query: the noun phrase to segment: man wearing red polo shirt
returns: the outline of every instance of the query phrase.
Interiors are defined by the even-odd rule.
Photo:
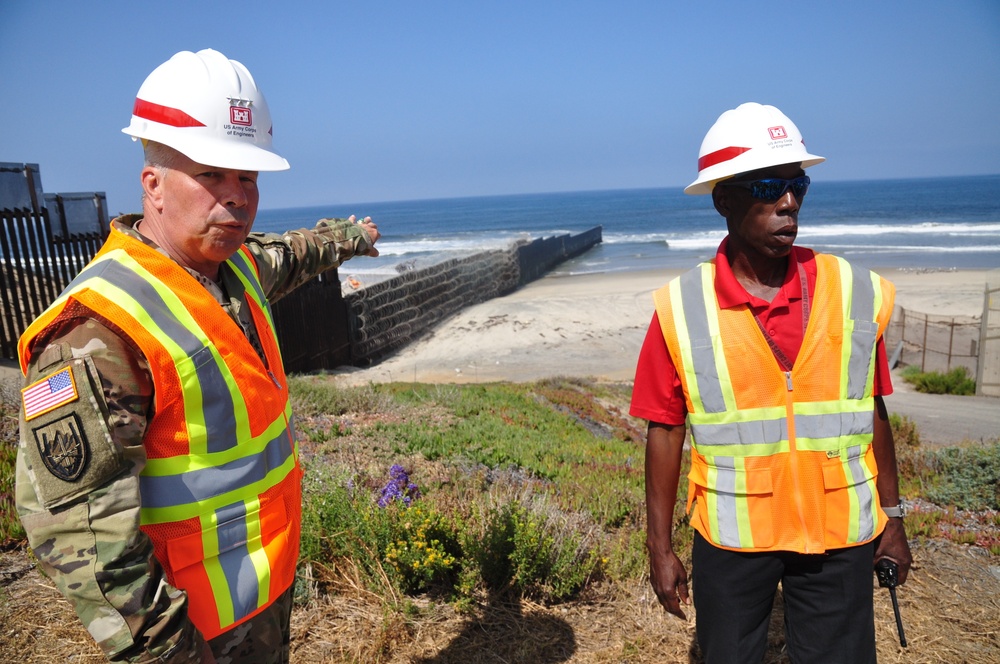
[[[798,127],[775,107],[749,103],[724,113],[706,135],[699,154],[699,176],[684,192],[711,195],[716,209],[726,220],[728,231],[715,256],[654,293],[655,312],[638,361],[630,413],[649,421],[646,455],[647,533],[651,582],[666,611],[685,619],[681,604],[694,597],[698,641],[707,662],[761,662],[766,648],[769,617],[779,581],[783,592],[787,646],[794,662],[875,662],[872,567],[883,557],[898,565],[899,583],[904,582],[911,562],[898,491],[894,445],[882,397],[892,390],[882,336],[893,308],[894,286],[879,276],[836,257],[794,246],[800,209],[810,181],[804,170],[825,160],[807,152]],[[692,431],[688,505],[695,534],[690,594],[686,570],[671,547],[672,526],[686,426]]]

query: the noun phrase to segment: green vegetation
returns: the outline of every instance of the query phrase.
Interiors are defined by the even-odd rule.
[[[510,384],[449,386],[395,384],[357,388],[352,395],[323,395],[322,380],[299,378],[292,385],[304,457],[308,459],[303,534],[303,561],[320,570],[357,569],[373,587],[388,582],[396,593],[431,592],[462,604],[480,593],[557,601],[572,598],[593,581],[633,578],[645,571],[643,488],[643,432],[640,424],[623,414],[618,404],[627,403],[628,390],[567,380],[553,380],[527,385]],[[355,410],[330,413],[326,404],[352,403]],[[330,419],[331,413],[352,422],[348,436],[343,425]],[[682,526],[679,537],[691,534]]]
[[[903,378],[921,392],[936,394],[974,395],[976,391],[975,379],[969,376],[967,367],[958,367],[944,374],[937,372],[922,372],[917,366],[911,365],[904,368],[901,374]]]
[[[907,475],[915,487],[914,494],[938,505],[951,506],[961,510],[1000,510],[1000,441],[989,444],[970,444],[962,446],[920,450],[905,456]]]
[[[935,448],[922,446],[919,435],[911,419],[891,414],[890,419],[896,445],[901,494],[911,505],[905,521],[908,535],[911,539],[944,538],[957,543],[972,544],[985,548],[993,555],[1000,555],[1000,538],[998,534],[1000,502],[1000,439],[989,443],[968,443],[960,446]]]
[[[23,542],[26,536],[16,512],[14,500],[14,470],[18,440],[18,412],[20,401],[19,391],[12,385],[0,385],[0,550],[5,550],[16,546]]]
[[[291,383],[298,438],[306,471],[303,487],[302,578],[297,591],[300,598],[348,584],[374,592],[402,610],[415,610],[407,595],[424,594],[462,607],[486,597],[523,597],[544,603],[578,598],[599,582],[639,582],[646,573],[644,491],[644,424],[626,415],[630,388],[562,378],[529,384],[449,385],[391,384],[339,389],[325,376],[292,378]],[[911,419],[890,415],[899,461],[902,494],[912,507],[905,523],[911,538],[943,538],[979,546],[999,556],[1000,442],[939,449],[925,448]],[[17,398],[6,396],[0,404],[3,438],[0,447],[0,546],[19,546],[25,539],[13,506],[13,471],[17,434]],[[682,557],[689,556],[692,533],[683,510],[688,486],[680,482],[674,544]]]

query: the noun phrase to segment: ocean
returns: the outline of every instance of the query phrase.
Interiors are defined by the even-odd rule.
[[[599,224],[603,229],[603,243],[557,267],[551,274],[570,275],[690,267],[712,256],[725,233],[724,221],[713,208],[710,196],[686,196],[680,188],[645,189],[494,196],[391,202],[376,202],[259,211],[253,230],[276,232],[313,225],[321,217],[371,216],[381,228],[380,258],[349,261],[340,271],[342,279],[352,275],[370,283],[395,274],[404,267],[418,267],[488,249],[504,248],[514,241],[583,231]],[[922,270],[1000,267],[1000,174],[983,176],[849,182],[813,180],[800,212],[797,244],[840,255],[867,268],[908,268]]]

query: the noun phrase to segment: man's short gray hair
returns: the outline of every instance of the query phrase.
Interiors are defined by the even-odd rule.
[[[170,169],[175,168],[180,154],[177,150],[158,142],[152,141],[147,141],[144,147],[144,152],[145,166],[157,168],[159,170]]]

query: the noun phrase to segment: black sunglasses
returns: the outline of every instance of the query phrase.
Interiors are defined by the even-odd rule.
[[[801,199],[806,193],[811,182],[808,176],[804,175],[793,179],[768,178],[754,181],[725,181],[717,183],[720,185],[741,187],[748,190],[753,198],[771,202],[776,201],[782,197],[790,187],[796,199]]]

